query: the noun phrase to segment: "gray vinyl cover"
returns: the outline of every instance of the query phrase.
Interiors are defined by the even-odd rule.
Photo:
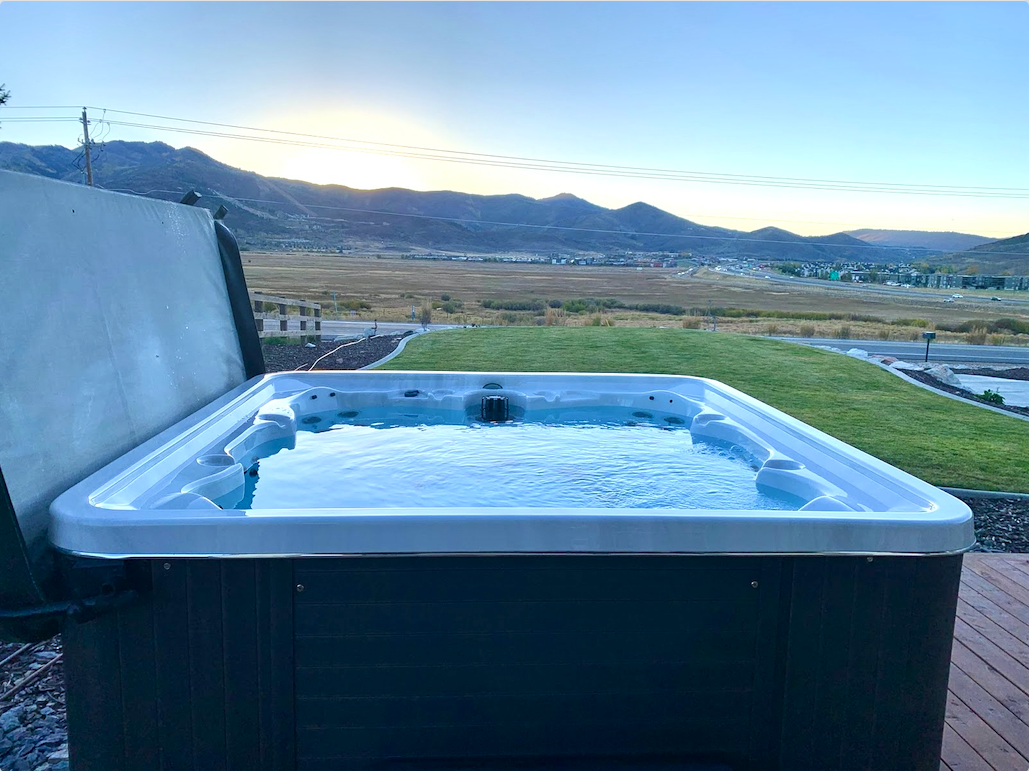
[[[56,496],[91,473],[246,380],[211,214],[204,209],[105,191],[13,172],[0,171],[0,310],[5,321],[0,342],[0,464],[33,564],[42,570],[50,503]]]

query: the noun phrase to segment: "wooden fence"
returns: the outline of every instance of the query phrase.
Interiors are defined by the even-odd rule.
[[[260,338],[277,337],[314,337],[316,342],[321,342],[321,306],[317,303],[250,292],[250,297]],[[299,324],[295,326],[290,325],[290,319],[299,319]],[[295,307],[299,313],[293,314],[289,312]],[[265,310],[270,305],[276,309],[272,311]]]

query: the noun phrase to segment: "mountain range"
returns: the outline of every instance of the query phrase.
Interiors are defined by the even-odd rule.
[[[884,246],[924,249],[939,252],[952,252],[966,250],[991,242],[993,239],[987,237],[956,232],[872,229],[866,228],[846,232],[850,235],[868,243]]]
[[[807,238],[772,226],[748,232],[695,223],[642,202],[611,210],[566,193],[540,200],[517,194],[487,196],[448,191],[421,192],[399,188],[368,190],[268,177],[226,165],[191,147],[177,149],[163,143],[110,141],[99,147],[93,164],[94,182],[104,188],[178,201],[190,189],[202,194],[199,204],[213,210],[224,204],[230,212],[226,220],[245,248],[315,247],[396,250],[433,250],[484,253],[511,252],[551,252],[686,251],[708,256],[741,256],[767,260],[897,262],[979,245],[988,239],[964,234],[863,230]],[[78,182],[83,180],[81,152],[60,146],[37,146],[0,142],[0,168]]]

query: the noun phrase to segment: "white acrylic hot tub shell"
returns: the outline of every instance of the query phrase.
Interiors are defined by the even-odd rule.
[[[700,378],[660,375],[402,372],[277,373],[249,381],[74,486],[51,504],[50,540],[57,549],[70,553],[107,558],[142,557],[504,553],[927,554],[961,552],[975,543],[970,509],[954,497],[723,384]],[[297,395],[315,389],[325,400],[328,388],[344,406],[349,398],[399,400],[407,390],[419,389],[420,397],[404,404],[441,404],[493,382],[504,388],[491,392],[561,409],[600,404],[680,412],[693,418],[692,431],[746,446],[764,464],[757,478],[770,486],[800,494],[818,511],[732,511],[653,509],[420,508],[415,501],[408,509],[220,510],[191,495],[180,495],[156,507],[157,494],[184,469],[212,475],[194,486],[199,490],[216,489],[218,468],[200,472],[195,460],[206,453],[223,451],[231,437],[273,399],[279,412]]]

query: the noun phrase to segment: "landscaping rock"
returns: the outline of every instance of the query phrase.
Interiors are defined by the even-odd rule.
[[[65,761],[69,760],[68,747],[67,743],[64,743],[59,749],[48,756],[48,761],[54,762],[63,760]]]
[[[925,373],[945,384],[955,388],[963,388],[962,384],[953,371],[948,365],[942,364],[936,364],[925,369]]]
[[[24,707],[16,706],[3,713],[0,717],[0,728],[6,734],[19,728],[21,724],[21,715],[24,711]]]

